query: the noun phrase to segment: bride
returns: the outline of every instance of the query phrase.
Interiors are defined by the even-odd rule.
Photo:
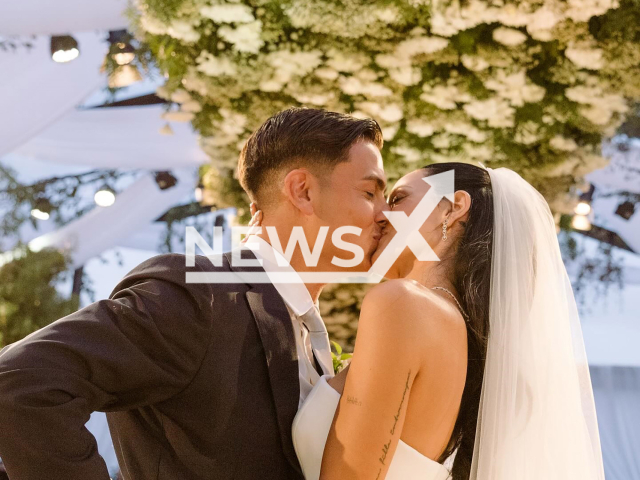
[[[395,185],[389,197],[390,209],[409,215],[429,188],[427,177],[453,169],[455,173],[454,202],[443,198],[419,231],[440,258],[440,262],[421,262],[406,248],[388,272],[389,281],[376,286],[364,297],[352,363],[336,377],[323,376],[301,407],[293,423],[294,445],[306,479],[468,480],[604,480],[604,476],[591,382],[573,294],[560,255],[553,218],[543,197],[515,172],[507,169],[485,169],[462,163],[433,164],[405,176]],[[396,232],[389,224],[380,242],[378,255]]]

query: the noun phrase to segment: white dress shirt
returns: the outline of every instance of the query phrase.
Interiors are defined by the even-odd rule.
[[[290,314],[295,338],[299,372],[300,390],[299,407],[320,378],[315,367],[316,363],[314,357],[308,331],[300,317],[313,308],[318,308],[318,303],[314,303],[309,292],[301,279],[298,283],[272,283],[281,296]],[[270,273],[283,272],[297,274],[294,269],[290,266],[282,254],[262,238],[252,235],[244,246],[252,250],[257,259],[262,260],[262,266],[267,274],[271,278]],[[279,265],[276,256],[282,257]]]

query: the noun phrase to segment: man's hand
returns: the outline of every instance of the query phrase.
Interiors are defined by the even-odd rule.
[[[261,227],[263,218],[263,214],[262,211],[257,209],[256,205],[252,202],[250,205],[250,209],[252,217],[248,225],[250,227],[252,227],[241,241],[241,243],[245,243],[250,235],[252,235],[258,232],[258,227]]]

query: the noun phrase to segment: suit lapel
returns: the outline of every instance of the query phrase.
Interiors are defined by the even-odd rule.
[[[293,445],[291,428],[295,416],[297,412],[300,394],[299,371],[295,339],[289,313],[280,295],[272,284],[252,284],[251,289],[245,294],[257,326],[265,354],[280,433],[284,454],[293,467],[300,473],[302,473]],[[256,268],[240,267],[230,267],[234,271],[256,271]],[[226,254],[231,266],[231,254]]]

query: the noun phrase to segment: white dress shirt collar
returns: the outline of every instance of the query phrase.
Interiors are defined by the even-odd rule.
[[[282,253],[278,251],[266,241],[260,237],[251,235],[244,247],[253,251],[257,258],[262,260],[263,268],[271,280],[274,286],[285,302],[296,315],[300,316],[304,314],[314,307],[318,308],[318,304],[313,302],[311,295],[302,280],[294,283],[279,283],[273,282],[273,278],[270,274],[278,272],[282,272],[291,273],[299,278],[298,274],[288,262]],[[280,259],[280,265],[277,261],[278,256]]]

